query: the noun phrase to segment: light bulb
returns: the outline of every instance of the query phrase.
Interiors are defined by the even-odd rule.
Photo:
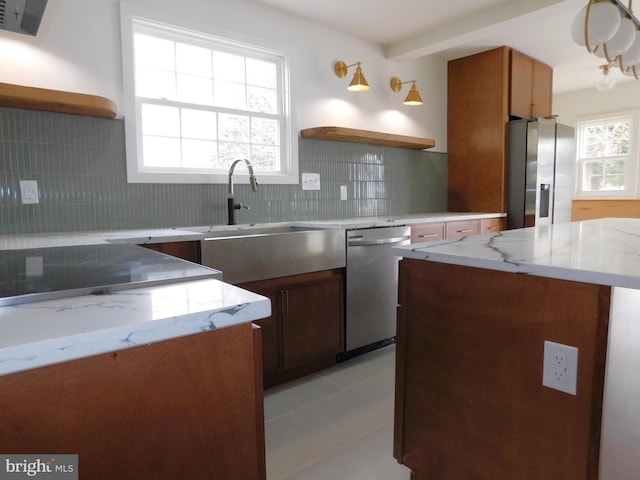
[[[607,91],[613,89],[616,84],[616,81],[610,73],[610,65],[604,65],[600,67],[602,71],[600,76],[596,82],[596,88],[600,91]]]

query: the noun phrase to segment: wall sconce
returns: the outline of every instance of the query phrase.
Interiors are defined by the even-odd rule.
[[[416,80],[414,80],[403,82],[397,77],[393,77],[390,82],[391,89],[395,92],[399,92],[401,89],[403,84],[412,83],[412,85],[408,94],[403,103],[406,105],[422,105],[423,102],[416,87]]]
[[[351,91],[360,92],[367,91],[371,89],[365,78],[362,72],[361,66],[361,62],[357,62],[351,65],[346,65],[343,61],[339,61],[334,64],[334,72],[338,77],[343,78],[347,75],[348,69],[349,68],[357,65],[356,71],[352,80],[347,89]]]

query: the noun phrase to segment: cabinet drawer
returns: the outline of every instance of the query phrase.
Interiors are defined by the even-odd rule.
[[[445,225],[442,221],[437,223],[433,223],[413,225],[411,227],[411,243],[419,243],[428,241],[444,239]]]
[[[505,230],[505,218],[489,218],[485,219],[480,219],[480,233],[482,234],[489,233],[493,233]]]
[[[447,222],[446,227],[446,239],[453,239],[465,237],[471,235],[475,235],[479,234],[480,222],[479,220],[470,220],[466,221],[459,221]]]

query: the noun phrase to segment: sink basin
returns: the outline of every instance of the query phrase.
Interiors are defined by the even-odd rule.
[[[201,241],[201,254],[202,264],[221,271],[225,282],[235,284],[344,267],[346,263],[345,246],[345,231],[341,229],[332,229],[291,226],[260,226],[242,227],[231,230],[205,231],[200,233],[211,234]]]

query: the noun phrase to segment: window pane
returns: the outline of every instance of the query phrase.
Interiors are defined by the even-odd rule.
[[[145,68],[136,68],[136,96],[152,98],[164,98],[171,99],[176,97],[176,80],[175,73],[171,72]]]
[[[276,120],[272,120],[259,118],[251,118],[251,143],[267,145],[279,145],[278,123]]]
[[[153,167],[174,167],[180,164],[180,140],[175,138],[143,136],[143,148],[144,166]]]
[[[247,86],[247,108],[252,111],[266,113],[277,114],[278,110],[277,105],[277,94],[276,90],[256,87]]]
[[[247,102],[246,99],[246,90],[244,84],[221,81],[214,81],[215,104],[222,107],[236,109],[246,109]]]
[[[143,135],[152,135],[180,137],[180,113],[178,108],[161,106],[156,105],[144,104],[142,107],[142,129]]]
[[[239,158],[250,159],[257,171],[280,171],[280,165],[289,165],[279,157],[288,157],[287,146],[281,144],[282,128],[290,128],[282,110],[285,85],[281,77],[286,68],[286,57],[276,52],[261,52],[258,59],[253,47],[228,40],[221,41],[198,34],[191,42],[190,32],[154,26],[145,22],[134,35],[135,87],[136,104],[140,112],[138,133],[144,156],[144,164],[172,173],[181,168],[210,170],[214,173],[226,173],[231,162]],[[152,36],[157,28],[157,37]]]
[[[278,169],[279,165],[278,159],[279,157],[279,148],[275,147],[257,146],[253,146],[251,154],[251,161],[256,168],[273,171]]]
[[[249,117],[237,115],[220,114],[218,118],[219,122],[218,136],[220,140],[227,141],[231,141],[243,143],[248,143],[250,138]]]
[[[212,77],[212,65],[211,50],[204,48],[180,43],[176,43],[176,59],[177,71],[181,73],[199,76],[208,77]]]
[[[215,140],[217,137],[217,117],[215,112],[203,111],[197,110],[183,109],[181,118],[182,120],[182,135],[186,138],[210,140]]]
[[[178,82],[178,98],[180,101],[202,105],[205,104],[213,104],[213,99],[212,80],[208,78],[188,75],[178,74],[177,80]]]
[[[175,70],[175,63],[174,42],[168,40],[137,33],[134,37],[135,62],[137,66],[144,66],[159,69],[173,71]]]
[[[217,155],[217,143],[212,141],[190,140],[184,140],[182,144],[182,166],[193,168],[212,168],[216,165]]]
[[[628,121],[623,123],[613,124],[607,126],[607,146],[605,154],[609,156],[616,155],[627,155],[629,152],[629,125]]]
[[[234,143],[220,142],[219,145],[219,164],[226,170],[228,169],[233,161],[237,159],[249,159],[249,144]]]
[[[277,69],[275,63],[247,58],[246,62],[247,76],[247,83],[253,85],[275,89],[277,86]]]
[[[214,51],[213,54],[214,74],[214,78],[227,81],[244,83],[246,78],[245,71],[245,57],[218,51]]]

